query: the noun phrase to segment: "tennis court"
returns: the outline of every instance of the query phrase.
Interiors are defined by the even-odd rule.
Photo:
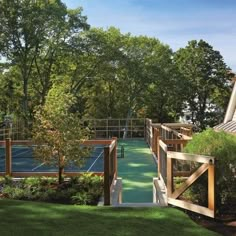
[[[56,166],[49,165],[34,158],[33,147],[25,146],[12,146],[12,171],[15,172],[56,172],[59,170]],[[84,158],[84,163],[83,167],[78,167],[72,163],[68,166],[64,168],[65,172],[103,172],[104,164],[104,146],[96,146],[98,147],[93,147],[91,151],[90,156]],[[5,147],[1,145],[0,150],[0,172],[5,172]]]

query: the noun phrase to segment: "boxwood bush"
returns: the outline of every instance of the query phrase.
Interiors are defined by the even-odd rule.
[[[223,132],[217,132],[212,129],[208,129],[203,132],[194,135],[192,140],[188,143],[184,150],[184,152],[195,154],[198,154],[212,156],[216,158],[216,206],[219,214],[225,205],[229,207],[236,203],[236,171],[235,173],[236,165],[236,136]],[[207,180],[206,176],[201,179],[202,180],[197,182],[195,187],[191,189],[193,195],[198,193],[201,190],[202,194],[197,196],[207,195]],[[207,205],[207,198],[203,199],[198,199],[199,202],[202,202],[203,205]]]

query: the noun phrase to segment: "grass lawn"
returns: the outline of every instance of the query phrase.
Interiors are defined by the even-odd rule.
[[[187,215],[180,211],[172,208],[122,208],[100,207],[79,206],[54,204],[31,202],[8,200],[0,200],[0,235],[5,236],[11,235],[24,236],[30,235],[31,236],[44,235],[57,236],[64,235],[99,236],[111,236],[115,235],[124,236],[139,236],[166,235],[170,236],[177,235],[185,236],[197,235],[212,236],[216,234],[199,226],[191,220]]]

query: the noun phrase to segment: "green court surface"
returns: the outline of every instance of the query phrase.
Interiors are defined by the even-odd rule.
[[[122,184],[123,188],[122,195],[122,203],[136,203],[153,202],[153,185],[152,187],[153,177],[157,177],[157,168],[153,158],[150,150],[144,140],[119,140],[119,146],[124,145],[124,159],[119,157],[118,162],[118,176],[122,178]]]

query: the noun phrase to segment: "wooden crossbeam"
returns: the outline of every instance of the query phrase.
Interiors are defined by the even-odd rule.
[[[214,165],[210,164],[209,163],[208,174],[208,208],[214,211],[215,213],[215,170]]]
[[[112,144],[113,141],[111,140],[86,140],[81,144],[88,145],[108,145]],[[30,140],[12,140],[11,143],[11,145],[22,145],[29,146],[33,145],[33,142]],[[0,146],[4,146],[5,144],[5,139],[4,141],[0,141]]]
[[[202,214],[206,216],[214,218],[215,216],[215,212],[212,210],[206,207],[201,206],[187,202],[185,202],[181,200],[170,198],[168,198],[168,203],[178,207],[186,209],[197,213]]]
[[[163,123],[164,126],[167,126],[171,128],[174,128],[187,127],[191,128],[195,125],[190,124],[180,123]]]
[[[54,177],[56,177],[58,176],[58,172],[12,172],[11,175],[13,177],[17,177],[22,178],[36,176]],[[64,172],[63,174],[66,176],[79,176],[84,174],[88,172]],[[92,175],[97,176],[104,176],[104,173],[102,172],[93,172]],[[4,176],[7,174],[4,172],[0,172],[0,176]]]
[[[177,198],[191,186],[203,173],[208,170],[209,165],[207,164],[202,164],[186,181],[177,189],[170,195],[172,199],[173,198],[175,199]]]
[[[170,132],[174,131],[170,128],[166,126],[162,125],[161,124],[161,128],[169,132]]]
[[[169,144],[187,144],[188,140],[178,139],[167,139],[163,140],[164,143],[168,145]]]
[[[201,163],[208,163],[206,164],[210,163],[214,164],[214,162],[215,158],[211,156],[206,156],[194,154],[184,153],[174,152],[168,151],[167,159],[168,158],[172,158],[180,160],[193,161]]]

